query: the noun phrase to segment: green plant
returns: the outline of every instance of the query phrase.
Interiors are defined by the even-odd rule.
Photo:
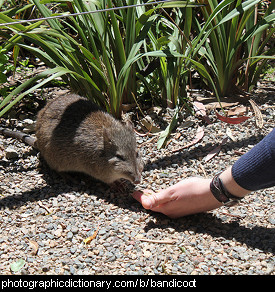
[[[3,83],[5,83],[7,79],[5,72],[6,68],[6,65],[9,59],[9,58],[3,49],[0,46],[0,86]]]
[[[271,51],[265,51],[266,45],[274,33],[273,24],[275,17],[272,13],[275,3],[271,2],[270,6],[262,14],[255,7],[261,0],[229,0],[219,1],[215,0],[200,8],[202,14],[196,14],[193,7],[198,6],[191,1],[175,1],[155,6],[146,6],[102,12],[58,19],[41,20],[30,24],[21,24],[15,23],[0,30],[0,36],[6,40],[2,53],[12,50],[15,66],[21,49],[27,50],[45,63],[50,68],[33,77],[13,90],[0,104],[0,116],[9,110],[12,106],[26,95],[60,76],[72,90],[92,100],[106,109],[116,117],[120,117],[122,103],[136,101],[139,93],[148,90],[163,106],[176,107],[178,111],[180,101],[184,102],[185,91],[189,70],[196,70],[218,98],[227,94],[235,85],[251,88],[259,77],[266,59],[271,58]],[[27,5],[15,6],[0,13],[0,23],[15,22],[11,16],[25,15],[29,9],[37,15],[47,17],[60,13],[96,11],[108,7],[128,5],[149,2],[141,0],[92,0],[88,1],[78,0],[61,1],[47,0],[30,0]],[[163,142],[175,125],[176,114],[163,136]],[[176,12],[171,7],[181,7]],[[162,8],[170,8],[167,12]],[[152,66],[150,70],[144,69]]]
[[[84,15],[61,21],[53,19],[47,21],[49,25],[42,25],[42,21],[25,27],[19,24],[10,27],[17,32],[13,37],[8,40],[7,49],[12,46],[27,49],[43,61],[49,67],[54,69],[43,73],[33,78],[37,79],[43,78],[48,75],[48,80],[55,79],[57,75],[62,77],[70,86],[72,90],[85,96],[105,107],[116,116],[120,116],[120,108],[124,95],[131,91],[127,84],[123,87],[118,79],[120,71],[126,60],[126,54],[125,49],[131,47],[129,43],[124,46],[121,34],[115,13],[112,11],[109,13],[103,13]],[[97,6],[92,2],[86,2],[79,0],[70,3],[70,7],[76,12],[85,12],[91,10],[101,9],[111,4],[110,0],[97,2]],[[37,0],[32,1],[43,17],[47,17],[53,14],[51,10]],[[127,17],[128,25],[133,25],[131,17]],[[7,16],[1,15],[2,20],[9,21]],[[35,45],[26,45],[25,40]],[[110,23],[112,23],[112,29],[110,29]],[[44,1],[44,3],[54,1]],[[130,71],[125,73],[130,75]],[[18,90],[12,94],[18,93]],[[25,93],[20,95],[23,97]]]
[[[14,89],[14,85],[9,85],[7,81],[8,80],[8,76],[14,71],[14,66],[9,60],[9,56],[4,49],[3,50],[1,46],[0,49],[0,102]]]
[[[263,76],[261,76],[264,80],[269,81],[275,82],[275,69],[274,62],[270,64],[266,64],[266,65],[263,70],[262,75]]]
[[[149,35],[153,49],[154,50],[166,51],[168,55],[159,58],[159,65],[152,75],[152,79],[157,83],[160,89],[161,103],[163,106],[172,108],[176,107],[179,102],[179,100],[186,96],[186,82],[188,73],[192,64],[191,64],[187,58],[188,53],[192,48],[190,45],[192,41],[189,40],[190,36],[192,20],[192,7],[185,7],[175,13],[172,18],[165,10],[159,19],[154,33]],[[176,52],[177,54],[173,56]]]
[[[208,5],[201,8],[203,18],[207,22],[196,22],[196,26],[199,36],[204,34],[204,44],[199,40],[201,44],[198,48],[198,53],[201,57],[200,62],[204,66],[211,77],[213,83],[209,84],[209,78],[202,77],[216,92],[220,96],[224,96],[229,95],[236,90],[236,86],[249,90],[257,81],[265,63],[263,60],[273,58],[270,50],[266,50],[265,46],[274,33],[274,25],[275,15],[273,12],[275,3],[274,0],[263,14],[259,14],[257,7],[260,0],[234,1],[227,0],[220,2],[215,0],[213,1],[208,1]]]
[[[145,7],[131,8],[120,10],[81,15],[60,20],[54,19],[47,20],[47,26],[43,20],[29,25],[17,24],[8,26],[15,34],[7,40],[6,50],[13,48],[15,52],[14,57],[15,61],[18,54],[18,47],[23,48],[29,51],[44,62],[50,69],[29,80],[12,92],[0,105],[4,109],[0,112],[0,116],[29,92],[60,76],[76,92],[90,99],[104,107],[116,117],[120,117],[122,103],[132,101],[132,96],[137,94],[136,81],[136,64],[134,60],[141,51],[146,51],[146,39],[153,23],[158,16],[155,12],[158,7],[166,7],[177,6],[179,2],[186,4],[185,0],[173,3],[165,4],[149,9]],[[121,0],[112,1],[108,0],[89,1],[75,0],[66,2],[70,11],[75,12],[86,12],[114,6],[122,6],[125,2]],[[31,4],[37,8],[43,17],[52,16],[52,11],[44,3],[51,3],[56,1],[48,0],[43,1],[35,0],[30,0]],[[46,77],[43,81],[13,99],[13,97],[35,82]],[[14,21],[4,13],[0,13],[0,22],[4,23]],[[137,0],[130,0],[127,5],[141,3]]]

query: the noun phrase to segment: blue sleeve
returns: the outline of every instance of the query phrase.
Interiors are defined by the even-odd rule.
[[[275,186],[275,127],[268,135],[249,151],[238,159],[234,164],[232,168],[232,175],[237,184],[247,190],[254,191]]]

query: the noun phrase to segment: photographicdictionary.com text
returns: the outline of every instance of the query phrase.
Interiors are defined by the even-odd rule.
[[[112,288],[188,288],[197,288],[196,279],[188,280],[181,280],[173,278],[169,279],[163,279],[159,278],[155,279],[151,278],[141,278],[131,279],[113,278],[104,280],[104,279],[97,280],[96,278],[92,280],[90,279],[82,279],[80,278],[76,279],[72,278],[66,279],[59,278],[53,279],[30,279],[12,278],[13,277],[1,281],[1,290],[18,288],[22,288],[30,290],[38,289],[43,290],[54,288],[103,288],[108,290]]]

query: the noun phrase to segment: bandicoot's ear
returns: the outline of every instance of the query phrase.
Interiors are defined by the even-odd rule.
[[[134,128],[133,124],[130,120],[126,120],[125,123],[125,124],[130,130],[134,130]]]

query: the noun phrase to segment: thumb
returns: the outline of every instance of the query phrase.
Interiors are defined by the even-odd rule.
[[[137,191],[132,194],[133,197],[142,204],[145,209],[152,209],[160,205],[174,200],[174,191],[169,189],[161,190],[156,193],[150,190],[145,189],[144,191]]]

